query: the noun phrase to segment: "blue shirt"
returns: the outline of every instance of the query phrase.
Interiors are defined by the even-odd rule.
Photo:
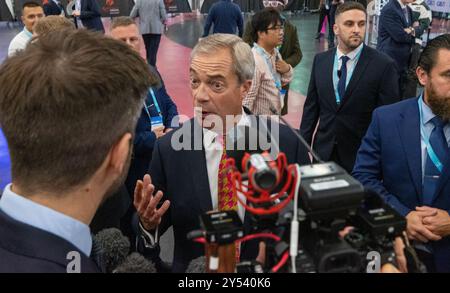
[[[238,5],[234,3],[230,0],[222,0],[212,5],[210,9],[205,25],[204,30],[203,37],[208,36],[210,29],[211,25],[214,24],[213,33],[221,33],[236,34],[236,28],[238,28],[238,35],[242,38],[243,30],[243,19],[241,10]]]
[[[45,206],[41,205],[11,191],[11,183],[6,186],[0,201],[0,209],[9,216],[15,220],[53,234],[64,239],[72,244],[87,256],[90,256],[92,245],[92,238],[89,226],[79,221]]]
[[[436,116],[429,107],[423,100],[421,97],[422,111],[423,123],[423,127],[424,133],[426,137],[430,137],[431,133],[434,128],[434,124],[431,122],[431,118],[432,119]],[[426,145],[422,137],[421,140],[421,148],[422,170],[422,181],[424,176],[425,170],[425,166],[427,155]],[[450,147],[450,126],[448,122],[444,127],[444,134],[447,141],[447,143]]]

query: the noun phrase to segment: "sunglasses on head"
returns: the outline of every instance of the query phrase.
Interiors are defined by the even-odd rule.
[[[284,3],[279,1],[276,1],[264,0],[263,3],[264,6],[267,7],[275,7],[280,6],[278,5],[284,6]]]

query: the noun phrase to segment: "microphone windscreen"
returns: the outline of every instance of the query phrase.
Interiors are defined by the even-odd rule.
[[[110,228],[99,231],[93,238],[94,244],[100,251],[101,256],[104,267],[108,273],[110,272],[125,260],[130,250],[130,243],[127,237],[125,237],[119,229],[115,228]]]
[[[154,264],[139,253],[133,252],[133,253],[126,257],[126,258],[117,268],[112,271],[114,273],[157,273],[157,271]]]
[[[205,256],[201,256],[199,257],[194,259],[190,262],[186,271],[186,273],[206,273],[206,258]]]

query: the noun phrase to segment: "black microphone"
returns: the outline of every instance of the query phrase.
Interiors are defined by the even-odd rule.
[[[125,237],[119,229],[115,228],[110,228],[99,231],[94,237],[93,240],[95,249],[100,257],[100,261],[104,267],[107,273],[111,272],[126,259],[130,251],[130,242],[127,237]]]
[[[114,273],[157,273],[157,271],[154,264],[148,260],[143,256],[140,254],[136,252],[133,253],[126,257],[124,261],[111,272]]]
[[[320,163],[324,163],[320,158],[315,152],[312,148],[298,132],[282,117],[284,116],[279,116],[279,117],[283,122],[294,134],[307,149],[311,154],[314,158],[314,159]],[[275,108],[271,103],[270,106],[270,110],[275,116],[277,112]]]
[[[186,271],[186,273],[207,273],[206,268],[206,256],[201,256],[199,257],[194,259],[190,262]]]

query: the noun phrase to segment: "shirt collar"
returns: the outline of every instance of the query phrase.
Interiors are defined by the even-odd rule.
[[[432,111],[430,107],[424,102],[423,96],[422,94],[420,100],[422,107],[422,122],[424,127],[427,123],[428,123],[436,116]]]
[[[406,8],[406,5],[401,2],[401,0],[397,0],[403,10],[404,9]]]
[[[354,61],[357,56],[358,56],[359,52],[363,49],[364,43],[361,43],[359,46],[347,54],[344,54],[338,47],[337,50],[337,56],[339,61],[341,57],[345,55],[351,60]]]
[[[32,38],[32,33],[28,30],[27,29],[25,26],[23,29],[24,33],[28,36],[26,37]]]
[[[6,186],[0,201],[0,209],[9,216],[15,220],[53,234],[62,238],[69,242],[82,251],[86,256],[90,256],[92,245],[92,238],[89,226],[79,221],[45,206],[41,205],[15,193],[11,189],[11,183]]]
[[[209,149],[212,145],[216,143],[216,139],[215,139],[218,135],[216,132],[203,128],[203,140],[205,149]],[[241,117],[236,126],[250,126],[250,122],[248,116],[242,108],[242,112]]]
[[[263,53],[265,57],[269,59],[273,57],[274,56],[276,56],[277,52],[277,48],[274,48],[273,53],[271,54],[267,52],[264,48],[260,46],[255,42],[253,45],[253,47],[254,49]]]

